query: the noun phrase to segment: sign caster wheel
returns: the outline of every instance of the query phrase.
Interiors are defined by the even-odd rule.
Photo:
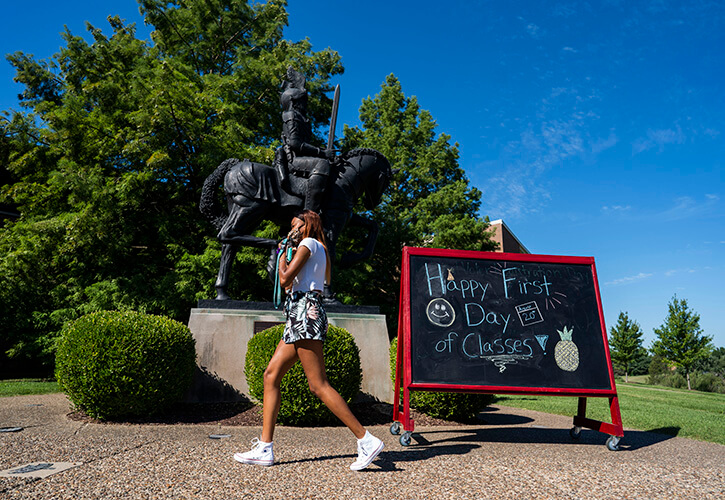
[[[570,435],[572,439],[577,440],[581,437],[581,434],[582,428],[577,426],[575,426],[570,429]]]
[[[399,422],[395,422],[391,425],[390,430],[391,434],[394,435],[399,435],[401,426]]]
[[[611,451],[618,451],[619,449],[619,445],[621,438],[622,437],[613,436],[611,436],[607,439],[606,444],[607,448]]]
[[[401,436],[399,440],[401,445],[406,447],[410,445],[411,441],[411,432],[409,431],[405,431]]]

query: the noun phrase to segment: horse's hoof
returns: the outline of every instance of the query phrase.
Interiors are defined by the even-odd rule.
[[[230,296],[228,295],[224,289],[217,289],[217,295],[215,299],[216,300],[231,300]]]

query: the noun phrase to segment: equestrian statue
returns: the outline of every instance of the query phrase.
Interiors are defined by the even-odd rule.
[[[277,241],[250,235],[264,218],[285,226],[295,214],[304,209],[314,210],[321,215],[331,260],[335,263],[335,249],[338,238],[346,225],[360,226],[367,231],[368,236],[362,252],[342,255],[339,266],[346,267],[370,257],[373,252],[378,230],[376,222],[352,212],[356,201],[361,198],[366,209],[370,210],[378,205],[393,175],[389,162],[379,151],[367,148],[356,149],[337,155],[333,147],[339,95],[339,84],[335,90],[327,149],[322,149],[310,144],[311,128],[306,115],[307,95],[304,76],[290,67],[282,86],[281,101],[283,122],[282,145],[277,149],[273,166],[232,158],[224,160],[205,181],[202,190],[200,210],[218,229],[218,238],[222,244],[221,263],[215,286],[218,300],[229,300],[227,287],[233,261],[239,246],[269,248],[271,252],[270,262],[276,262]],[[222,184],[229,212],[225,214],[217,199],[217,191]],[[334,300],[331,288],[326,285],[324,295],[327,302]]]

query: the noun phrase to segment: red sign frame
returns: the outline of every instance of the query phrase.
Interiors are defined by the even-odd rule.
[[[454,392],[567,396],[579,396],[578,412],[574,417],[572,433],[573,438],[584,427],[609,434],[616,438],[623,437],[623,429],[614,375],[608,344],[594,257],[581,257],[485,252],[446,249],[403,247],[398,326],[398,342],[394,399],[394,426],[401,422],[408,437],[414,429],[414,422],[410,417],[410,391]],[[410,278],[410,259],[412,255],[423,256],[518,262],[573,264],[590,266],[592,274],[608,371],[610,389],[551,388],[543,387],[523,387],[421,383],[412,383],[411,356],[411,301]],[[612,423],[601,422],[586,418],[586,401],[588,397],[609,397]],[[399,407],[401,392],[403,401],[402,413]]]

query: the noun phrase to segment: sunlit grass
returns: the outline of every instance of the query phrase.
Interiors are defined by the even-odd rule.
[[[647,431],[651,431],[725,444],[725,394],[708,393],[648,385],[618,383],[619,401],[624,427]],[[498,404],[556,414],[574,416],[577,411],[577,398],[569,397],[511,396],[513,395],[499,396]],[[587,398],[587,417],[602,421],[611,422],[608,398]]]
[[[25,395],[32,395],[54,393],[60,392],[57,382],[53,381],[36,379],[19,379],[17,380],[0,380],[0,397],[5,397]]]

